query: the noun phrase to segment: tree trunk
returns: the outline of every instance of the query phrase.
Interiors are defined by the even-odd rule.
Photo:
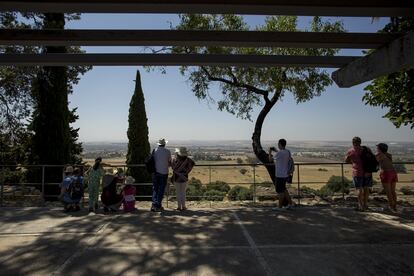
[[[261,135],[263,123],[267,115],[276,103],[279,97],[280,93],[276,93],[273,98],[269,101],[267,101],[258,116],[256,120],[255,127],[252,137],[252,144],[253,150],[256,156],[265,166],[273,182],[275,181],[275,167],[272,163],[274,162],[269,159],[269,153],[262,149],[261,140]]]

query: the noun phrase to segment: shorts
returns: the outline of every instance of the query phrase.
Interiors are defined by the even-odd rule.
[[[380,178],[382,183],[394,183],[398,182],[398,178],[397,174],[395,170],[391,170],[389,171],[380,171]]]
[[[369,177],[353,177],[353,183],[355,187],[355,188],[360,189],[358,188],[368,187],[372,187],[373,185],[373,181],[372,176],[367,176]]]
[[[286,190],[286,186],[287,178],[282,178],[276,177],[275,185],[276,191],[276,193],[281,194],[279,193],[284,193]]]

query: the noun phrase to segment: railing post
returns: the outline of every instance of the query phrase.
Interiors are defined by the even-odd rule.
[[[300,188],[299,173],[299,164],[297,164],[298,172],[298,184],[297,182],[298,187],[297,191],[298,197],[298,205],[300,205],[300,201],[301,195]]]
[[[4,186],[5,179],[4,172],[4,168],[2,165],[1,170],[1,176],[0,174],[1,179],[1,183],[0,200],[0,207],[3,207],[3,202]]]
[[[300,196],[301,198],[300,191],[300,166],[301,165],[297,164],[297,172],[298,188],[298,205],[299,207],[301,203],[300,202]]]
[[[344,165],[345,164],[341,163],[341,173],[342,187],[341,186],[342,190],[342,198],[344,201],[345,196],[344,187]]]
[[[256,164],[253,164],[253,203],[256,204]]]
[[[45,196],[44,192],[45,188],[44,190],[45,186],[45,167],[46,166],[42,165],[42,184],[41,189],[43,190],[41,190],[43,202],[44,205],[45,202]]]

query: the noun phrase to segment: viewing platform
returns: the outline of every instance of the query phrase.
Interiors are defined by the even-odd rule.
[[[2,207],[0,211],[0,270],[3,275],[285,275],[414,275],[414,207],[404,207],[397,213],[389,213],[374,209],[367,212],[356,212],[352,208],[336,207],[301,207],[290,210],[275,210],[269,207],[193,208],[182,213],[169,208],[161,213],[154,213],[143,207],[134,213],[125,214],[121,212],[107,215],[102,213],[88,214],[86,210],[75,213],[64,214],[60,208],[43,207],[25,208]]]

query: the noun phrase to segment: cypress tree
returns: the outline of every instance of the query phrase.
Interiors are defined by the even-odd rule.
[[[39,70],[37,77],[33,84],[33,90],[34,106],[33,119],[31,123],[31,129],[34,134],[32,138],[30,164],[41,164],[64,165],[70,163],[71,159],[71,149],[72,135],[70,129],[69,123],[71,119],[71,114],[68,108],[68,76],[67,67],[50,67],[46,66]],[[65,21],[64,14],[58,13],[48,13],[44,15],[43,27],[46,28],[64,29]],[[45,172],[45,179],[46,183],[58,183],[62,181],[62,168],[48,168]],[[48,46],[44,48],[44,53],[66,53],[67,49],[63,46]],[[58,195],[60,191],[58,186],[46,185],[45,192],[46,196]],[[35,173],[37,179],[40,172],[38,169]],[[46,197],[46,199],[56,199],[52,197]]]
[[[135,85],[135,90],[130,102],[129,115],[128,119],[129,125],[127,133],[128,139],[127,165],[136,164],[143,164],[145,160],[150,153],[150,146],[148,136],[148,130],[144,96],[141,85],[140,72],[137,70]],[[146,170],[146,168],[140,167],[132,167],[128,169],[128,174],[134,177],[137,183],[146,183],[151,182],[151,176]],[[137,195],[145,195],[147,196],[152,194],[152,186],[139,186],[137,189]]]

